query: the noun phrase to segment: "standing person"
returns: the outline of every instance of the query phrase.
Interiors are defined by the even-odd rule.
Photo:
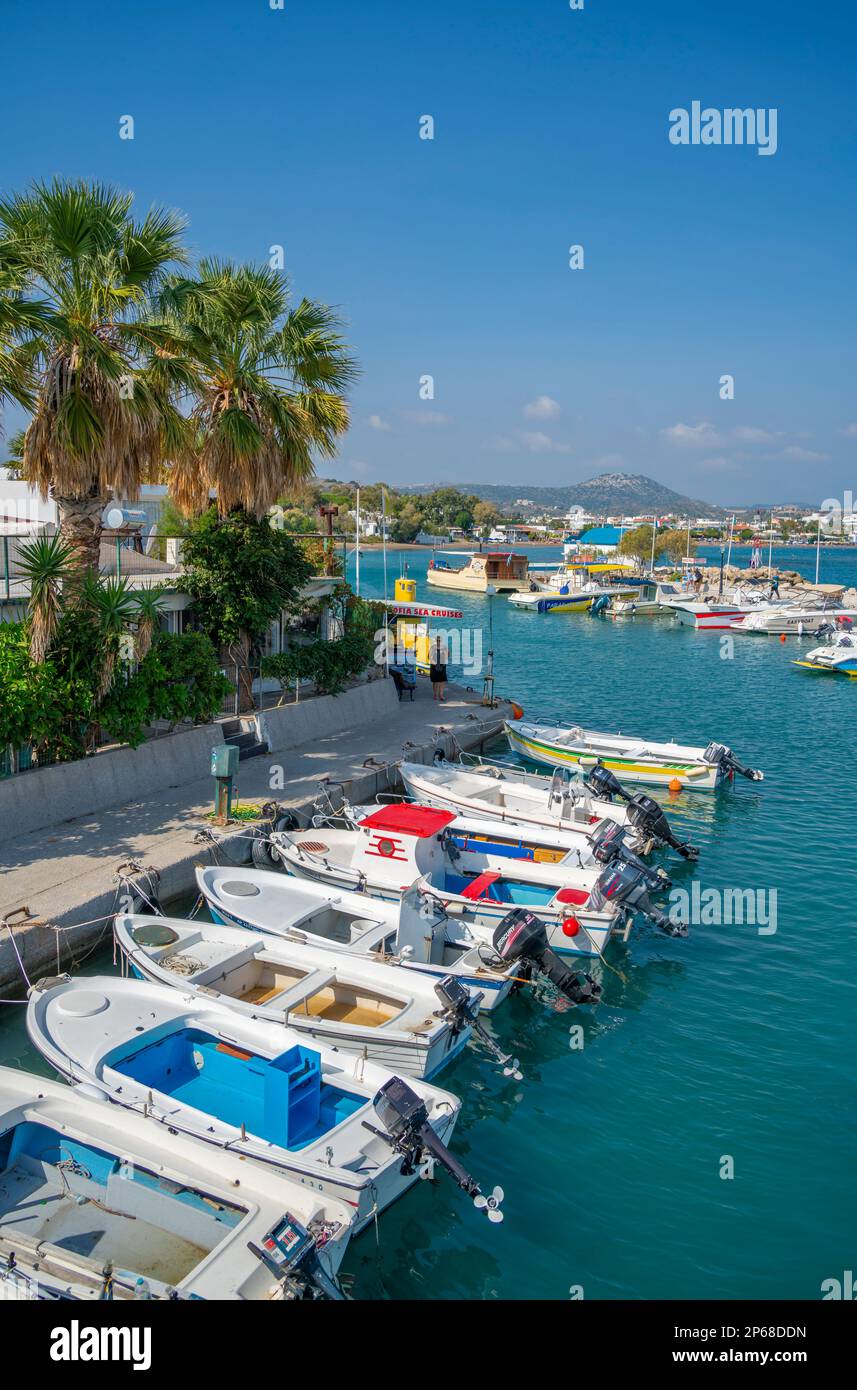
[[[445,647],[439,634],[432,639],[431,647],[430,680],[432,684],[433,697],[435,701],[444,702],[444,690],[447,679],[447,655]]]

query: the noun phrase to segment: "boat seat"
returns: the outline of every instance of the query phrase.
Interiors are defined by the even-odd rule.
[[[462,890],[461,896],[469,900],[477,900],[486,895],[491,886],[499,880],[501,876],[498,871],[486,871],[476,877]]]
[[[560,903],[569,903],[579,905],[586,904],[590,896],[588,890],[572,888],[562,888],[556,895],[556,901]]]

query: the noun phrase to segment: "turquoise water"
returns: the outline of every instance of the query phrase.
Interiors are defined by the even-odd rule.
[[[721,633],[698,633],[660,619],[600,620],[578,615],[520,613],[498,597],[493,602],[498,691],[520,700],[529,714],[698,743],[719,738],[767,774],[761,786],[742,781],[723,793],[682,793],[671,803],[670,818],[702,847],[697,869],[670,860],[676,885],[777,891],[777,931],[764,936],[751,926],[692,926],[686,941],[638,930],[627,947],[611,946],[599,1009],[553,1012],[520,995],[491,1018],[490,1028],[520,1057],[524,1081],[508,1081],[470,1049],[439,1080],[465,1100],[453,1147],[484,1185],[504,1187],[506,1222],[491,1226],[447,1180],[419,1184],[379,1222],[379,1245],[371,1229],[350,1248],[345,1267],[358,1298],[567,1298],[573,1286],[593,1298],[818,1298],[822,1280],[853,1268],[857,1252],[857,1197],[854,1186],[855,964],[854,759],[857,683],[804,673],[789,662],[814,639],[735,638],[732,659],[722,659]],[[0,1014],[0,1059],[38,1067],[22,1041],[21,1010],[12,1006]],[[857,583],[857,551],[822,551],[821,580]],[[488,599],[436,592],[437,600],[460,606],[470,627],[487,627]],[[426,598],[424,553],[389,554],[389,585],[405,562]],[[367,596],[381,596],[381,555],[363,552],[362,589]],[[814,550],[775,550],[775,563],[814,576]],[[575,1026],[583,1025],[583,1050],[571,1046]],[[734,1164],[734,1179],[720,1178],[726,1155]]]

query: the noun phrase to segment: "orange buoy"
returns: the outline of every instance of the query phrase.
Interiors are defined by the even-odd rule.
[[[785,643],[786,639],[786,634],[784,633],[780,635],[780,641],[781,643]]]
[[[682,784],[679,778],[675,777],[669,782],[669,788],[670,792],[675,793],[682,791]]]
[[[514,719],[518,720],[522,719],[524,715],[524,709],[514,701],[511,702]]]

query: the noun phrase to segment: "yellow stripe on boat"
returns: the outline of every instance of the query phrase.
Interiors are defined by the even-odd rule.
[[[608,768],[660,776],[666,778],[677,777],[696,778],[708,774],[710,768],[700,768],[697,764],[685,765],[670,765],[651,762],[639,763],[616,756],[600,756],[601,763]],[[587,752],[574,753],[561,750],[552,745],[541,744],[510,731],[510,736],[521,748],[533,751],[536,755],[536,761],[541,760],[538,755],[546,753],[552,758],[573,764],[588,762],[593,764],[599,760],[597,756]]]

